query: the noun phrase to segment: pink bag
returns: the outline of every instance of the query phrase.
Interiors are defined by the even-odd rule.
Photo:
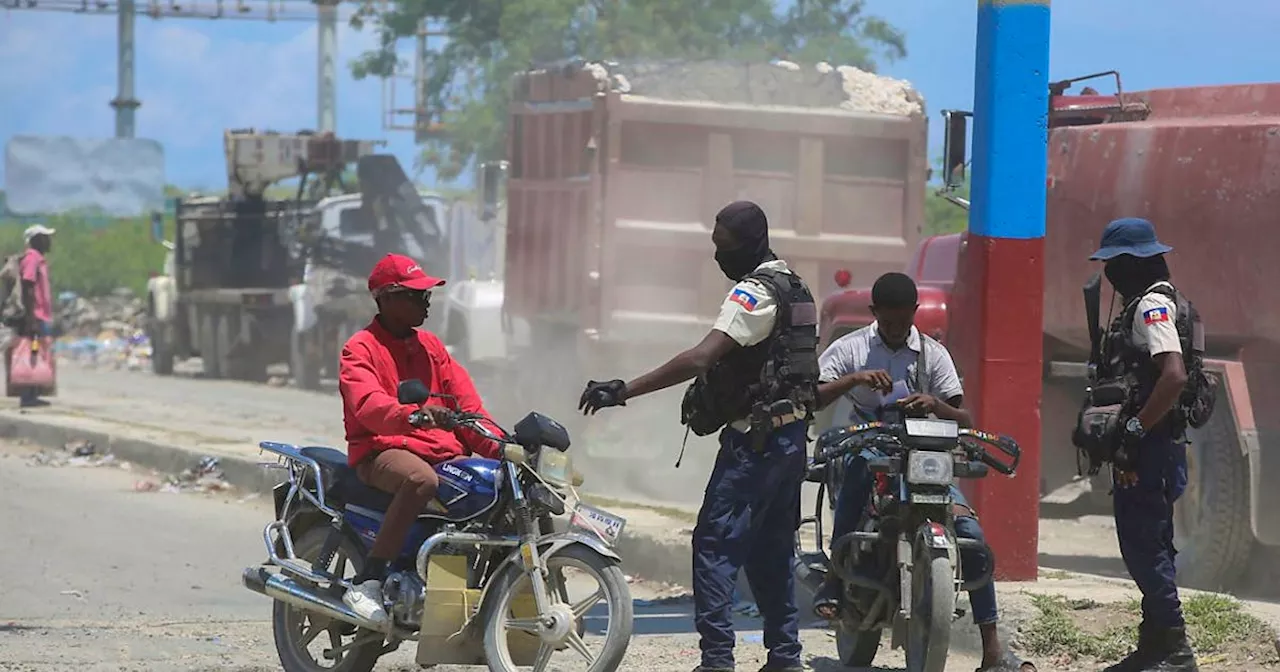
[[[48,388],[54,385],[54,374],[52,360],[52,350],[46,342],[24,337],[18,340],[13,350],[10,362],[10,383],[19,386]]]

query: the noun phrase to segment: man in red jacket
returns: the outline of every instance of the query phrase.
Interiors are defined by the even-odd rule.
[[[344,603],[361,616],[378,622],[387,618],[382,597],[382,582],[388,571],[388,565],[399,556],[412,523],[437,492],[438,480],[433,464],[467,453],[496,458],[499,446],[469,429],[446,430],[434,424],[436,419],[445,409],[438,405],[404,405],[397,400],[398,383],[414,378],[423,381],[432,393],[449,395],[454,411],[487,413],[467,371],[452,358],[436,335],[417,329],[427,318],[432,290],[446,281],[426,275],[420,265],[405,256],[388,254],[374,267],[367,284],[379,311],[371,323],[346,341],[340,357],[339,384],[344,404],[344,422],[350,463],[363,483],[394,495],[362,571],[344,597]],[[425,421],[416,426],[410,423],[410,413],[424,410]]]

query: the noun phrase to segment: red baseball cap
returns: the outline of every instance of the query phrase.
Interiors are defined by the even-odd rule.
[[[387,254],[375,266],[370,274],[368,281],[368,290],[372,292],[392,286],[397,286],[419,291],[425,291],[445,284],[445,280],[433,277],[426,274],[418,263],[406,256],[394,254]]]

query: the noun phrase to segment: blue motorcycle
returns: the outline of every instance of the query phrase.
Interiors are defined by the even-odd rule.
[[[439,493],[419,518],[382,588],[389,620],[381,623],[364,620],[343,603],[342,596],[362,566],[392,496],[362,484],[343,453],[333,449],[262,442],[260,448],[276,455],[288,478],[274,488],[275,519],[263,530],[268,560],[243,572],[244,586],[274,599],[273,632],[280,661],[285,672],[368,672],[381,657],[408,641],[416,641],[418,664],[484,665],[505,672],[528,666],[539,672],[568,665],[592,672],[612,672],[620,665],[633,631],[633,605],[615,546],[626,520],[580,501],[574,488],[583,482],[567,453],[571,441],[563,425],[532,411],[507,433],[480,415],[454,412],[446,426],[469,428],[503,445],[501,460],[464,455],[438,464]],[[421,404],[432,396],[420,380],[402,381],[397,394],[402,404]],[[568,590],[590,580],[597,586],[584,598],[571,601]]]

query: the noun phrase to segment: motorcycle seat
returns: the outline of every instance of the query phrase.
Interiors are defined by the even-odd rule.
[[[301,454],[314,460],[320,464],[325,482],[327,504],[340,508],[349,504],[376,511],[383,512],[391,505],[392,495],[365,485],[358,477],[354,468],[350,467],[346,453],[328,447],[311,446],[300,449]]]

